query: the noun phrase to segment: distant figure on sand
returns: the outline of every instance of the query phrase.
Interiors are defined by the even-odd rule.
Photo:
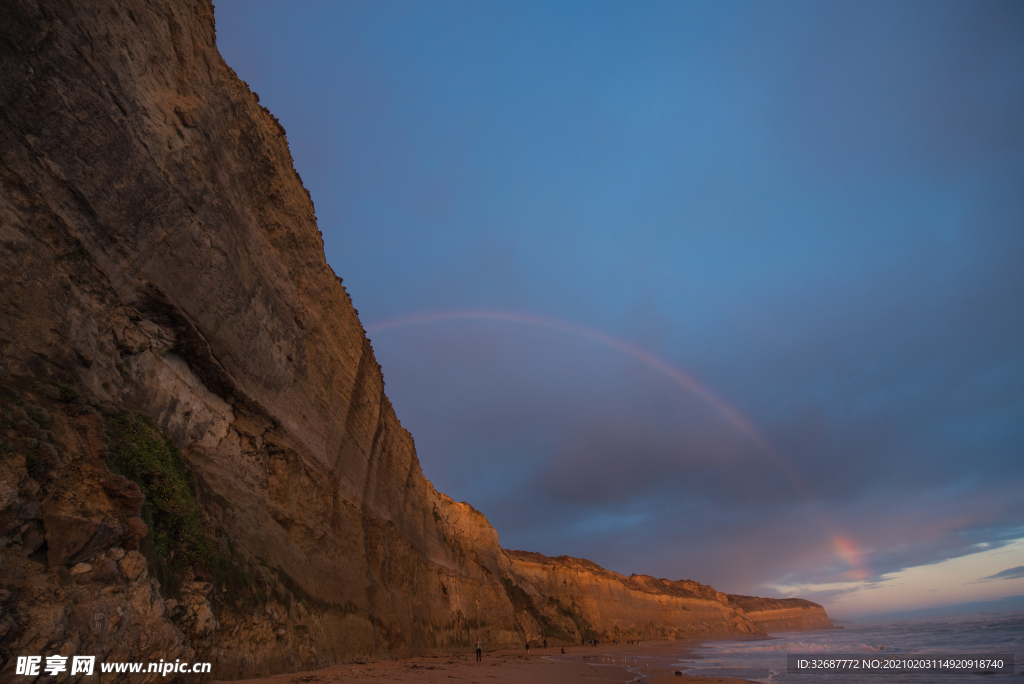
[[[543,641],[543,648],[545,649],[547,648],[547,644],[546,637]]]
[[[530,645],[528,641],[527,641],[525,645],[526,654],[528,657],[529,653]]]
[[[482,640],[478,637],[476,644],[476,662],[482,662]]]

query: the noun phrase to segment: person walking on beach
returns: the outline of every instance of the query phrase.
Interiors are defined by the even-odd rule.
[[[482,640],[478,637],[476,644],[476,662],[482,662]]]
[[[529,642],[527,641],[525,645],[526,654],[527,658],[529,656],[529,652],[530,646]]]

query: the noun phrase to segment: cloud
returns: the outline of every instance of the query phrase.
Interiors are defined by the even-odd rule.
[[[1024,577],[1024,566],[1019,566],[1007,569],[993,575],[979,579],[979,582],[995,580],[1001,580],[1016,579]]]

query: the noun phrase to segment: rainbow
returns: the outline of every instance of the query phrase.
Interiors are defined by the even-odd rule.
[[[787,478],[798,493],[816,509],[808,486],[801,475],[792,467],[784,456],[775,450],[755,426],[737,410],[687,373],[635,344],[592,328],[553,318],[515,311],[483,309],[467,309],[428,312],[385,320],[366,326],[367,336],[398,329],[422,325],[456,321],[489,321],[513,323],[552,330],[591,341],[626,355],[653,370],[698,398],[712,408],[740,433],[752,442]],[[855,579],[863,579],[869,575],[863,565],[861,552],[850,539],[837,533],[834,525],[822,511],[816,512],[831,541],[833,550],[851,569]]]
[[[773,451],[766,439],[754,426],[735,409],[688,374],[641,348],[625,340],[607,334],[595,329],[552,318],[519,312],[482,309],[431,312],[386,320],[366,326],[367,335],[411,326],[452,321],[495,321],[521,324],[553,330],[592,341],[627,355],[682,387],[713,408],[735,428],[753,442],[766,451]]]
[[[847,537],[837,535],[833,537],[833,547],[836,552],[851,569],[849,573],[851,579],[858,581],[864,580],[869,574],[865,568],[863,563],[861,551],[854,542]]]

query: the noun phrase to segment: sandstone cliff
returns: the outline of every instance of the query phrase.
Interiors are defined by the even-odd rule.
[[[803,599],[771,599],[738,595],[728,595],[728,604],[765,632],[806,631],[824,629],[830,629],[834,627],[823,608],[819,605]]]
[[[550,558],[532,552],[508,551],[518,583],[533,597],[535,630],[539,636],[543,631],[569,633],[582,632],[606,639],[636,639],[675,638],[700,635],[759,634],[761,629],[729,605],[728,597],[710,587],[691,581],[672,581],[641,575],[627,577],[604,569],[590,561],[566,557]],[[523,615],[522,623],[529,624],[529,620]]]
[[[212,7],[207,0],[106,0],[94,2],[14,0],[0,4],[0,424],[1,671],[12,669],[11,655],[88,653],[112,660],[209,659],[218,678],[307,669],[347,660],[465,647],[479,636],[495,647],[541,634],[575,640],[585,634],[676,635],[759,631],[757,625],[706,586],[616,576],[584,561],[533,557],[501,550],[496,533],[480,513],[435,491],[422,474],[411,437],[400,425],[383,391],[383,377],[345,288],[326,262],[311,200],[293,168],[283,128],[224,62],[216,50]]]

